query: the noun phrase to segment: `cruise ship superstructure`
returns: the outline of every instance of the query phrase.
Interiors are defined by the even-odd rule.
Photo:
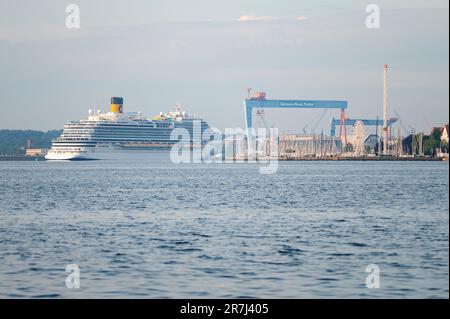
[[[106,113],[89,111],[88,119],[66,123],[62,135],[52,142],[52,146],[45,158],[49,160],[78,160],[101,159],[134,158],[143,158],[148,157],[148,153],[157,150],[168,150],[176,143],[180,142],[180,138],[171,139],[171,134],[174,129],[179,128],[185,129],[189,132],[190,140],[187,144],[192,147],[196,143],[202,143],[201,136],[205,129],[209,128],[208,124],[200,118],[189,116],[178,104],[173,111],[162,113],[150,119],[145,118],[140,112],[123,113],[123,97],[112,97],[110,111]]]

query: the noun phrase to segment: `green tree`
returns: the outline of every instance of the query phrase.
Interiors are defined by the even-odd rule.
[[[354,148],[352,144],[351,143],[347,143],[344,147],[344,152],[353,152],[354,150]]]
[[[449,143],[447,142],[441,142],[441,148],[442,152],[447,153],[449,152]]]
[[[438,129],[434,129],[429,136],[425,136],[424,139],[424,153],[427,155],[436,155],[436,149],[439,149],[441,145],[441,139],[440,141],[441,135],[441,131]]]

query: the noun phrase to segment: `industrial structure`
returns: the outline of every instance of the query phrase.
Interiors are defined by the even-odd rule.
[[[400,157],[406,154],[414,154],[423,155],[423,135],[412,133],[412,139],[409,143],[411,150],[405,152],[405,142],[403,136],[404,131],[399,127],[393,127],[398,121],[404,129],[404,125],[397,112],[395,117],[389,117],[388,106],[388,66],[386,63],[383,68],[383,93],[382,118],[346,118],[345,111],[348,107],[348,102],[340,100],[278,100],[266,99],[266,92],[256,92],[253,96],[248,88],[248,95],[244,102],[246,129],[245,153],[250,157],[253,153],[255,147],[267,142],[264,136],[253,136],[253,112],[256,108],[256,115],[259,123],[258,128],[262,124],[268,129],[267,124],[264,119],[264,108],[271,108],[279,109],[283,108],[310,109],[320,109],[324,110],[315,126],[310,131],[306,133],[307,124],[303,129],[303,134],[282,134],[278,136],[278,144],[279,156],[289,158],[341,156],[352,157],[383,155],[389,157]],[[331,117],[329,135],[316,134],[315,130],[325,114],[327,109],[335,109],[340,110],[340,118]],[[376,127],[375,133],[366,130],[368,126]],[[352,134],[347,137],[347,126],[352,127]],[[336,132],[339,125],[339,133]],[[266,136],[273,140],[273,137]]]
[[[383,154],[385,155],[389,155],[388,146],[388,107],[387,86],[387,76],[388,66],[386,63],[384,66],[384,71],[383,92],[383,143]]]
[[[346,126],[354,126],[358,121],[362,122],[365,126],[381,126],[384,122],[378,119],[354,119],[346,118],[344,124]],[[336,136],[336,126],[341,125],[341,120],[336,118],[332,117],[330,123],[330,136]],[[398,121],[398,119],[396,118],[390,118],[388,121],[388,127],[390,127]]]
[[[248,154],[252,154],[253,144],[253,134],[252,130],[253,126],[252,113],[255,108],[259,110],[259,111],[265,108],[275,108],[279,109],[284,108],[315,109],[339,109],[341,113],[340,120],[340,129],[339,138],[346,143],[347,137],[345,122],[345,109],[347,109],[348,105],[347,101],[313,100],[270,100],[266,99],[266,94],[263,92],[256,92],[252,97],[249,91],[249,97],[245,100],[244,105],[247,130],[247,144]]]

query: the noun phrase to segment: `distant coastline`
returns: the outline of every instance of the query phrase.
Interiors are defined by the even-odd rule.
[[[62,130],[36,131],[38,130],[12,130],[0,129],[0,161],[40,161],[45,160],[43,156],[39,154],[31,155],[27,153],[27,149],[47,149],[51,147],[52,141],[62,134]],[[402,158],[393,156],[382,158],[374,158],[367,156],[348,158],[340,156],[325,158],[303,158],[299,159],[282,157],[278,159],[284,161],[303,160],[358,160],[365,161],[369,160],[398,161],[422,161],[443,160],[443,158],[437,156],[436,148],[441,147],[448,152],[448,144],[440,144],[440,133],[437,129],[433,129],[429,135],[424,135],[424,156],[413,156]],[[411,135],[403,141],[405,146],[411,143]],[[448,160],[447,156],[444,160]],[[246,160],[242,158],[238,160]]]

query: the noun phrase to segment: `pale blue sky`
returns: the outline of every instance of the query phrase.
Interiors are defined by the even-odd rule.
[[[345,99],[349,101],[348,116],[353,117],[381,117],[382,101],[382,68],[384,63],[390,64],[390,105],[402,115],[404,121],[422,130],[448,122],[448,68],[448,1],[375,1],[381,8],[381,30],[370,30],[365,27],[367,1],[278,1],[250,0],[228,1],[196,0],[133,1],[89,0],[70,1],[50,0],[0,0],[0,91],[2,98],[0,128],[21,128],[44,129],[61,128],[66,121],[84,117],[89,107],[96,106],[106,110],[110,95],[124,95],[126,110],[142,111],[150,116],[166,110],[179,101],[189,111],[203,117],[218,128],[244,126],[242,104],[246,87],[263,90],[272,98],[327,99]],[[267,122],[283,130],[298,131],[320,114],[310,110],[267,112]],[[79,4],[81,12],[81,30],[65,29],[65,6],[70,3]],[[244,15],[267,18],[257,21],[237,21]],[[328,130],[329,113],[319,125]]]

